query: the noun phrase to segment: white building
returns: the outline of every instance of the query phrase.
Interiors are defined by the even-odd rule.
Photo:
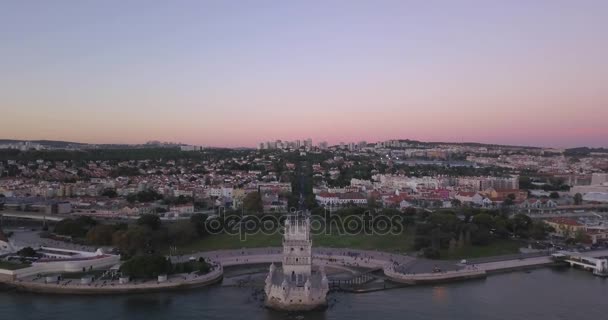
[[[363,194],[355,192],[339,193],[322,192],[314,197],[318,203],[323,206],[333,206],[342,205],[342,206],[351,204],[354,205],[367,205],[367,198]]]

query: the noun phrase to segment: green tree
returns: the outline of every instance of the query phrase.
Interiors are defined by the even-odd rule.
[[[160,217],[154,214],[143,214],[145,215],[141,215],[137,221],[137,224],[142,226],[146,226],[150,228],[152,230],[157,230],[161,227],[161,222]]]
[[[560,198],[559,193],[554,191],[555,192],[551,192],[549,197],[552,199],[556,199]]]
[[[147,253],[156,251],[156,248],[163,240],[160,234],[155,234],[148,226],[131,225],[127,230],[119,230],[115,232],[112,237],[112,244],[120,249],[121,253],[126,256],[134,256],[132,255]]]
[[[586,236],[586,235],[584,231],[585,230],[579,229],[575,232],[574,236],[574,240],[578,243],[582,243],[585,242]]]
[[[583,198],[581,193],[576,193],[574,196],[574,204],[577,205],[581,205],[583,201]]]
[[[258,213],[262,213],[263,211],[263,205],[261,196],[259,192],[251,192],[247,194],[243,200],[243,207],[247,212]]]
[[[380,208],[380,204],[374,196],[370,196],[368,199],[368,207],[370,210],[374,210]]]
[[[112,244],[112,239],[113,235],[116,230],[116,226],[110,225],[101,224],[89,229],[86,235],[86,240],[88,244],[94,245],[107,246]]]
[[[472,222],[475,224],[479,226],[484,226],[488,228],[490,228],[494,227],[494,221],[492,216],[486,213],[481,213],[474,216],[473,215]]]
[[[101,196],[103,196],[111,198],[116,198],[118,196],[116,190],[115,190],[111,188],[107,188],[102,191]]]
[[[543,221],[541,220],[536,220],[538,221],[533,221],[532,226],[531,224],[529,235],[530,233],[530,237],[536,240],[543,240],[547,238],[548,233],[552,231],[554,229],[551,227]]]
[[[123,274],[136,278],[147,279],[153,278],[163,274],[168,274],[172,269],[171,262],[163,256],[159,255],[138,255],[128,260],[121,265],[120,270]]]
[[[190,218],[190,222],[194,227],[196,231],[199,236],[202,236],[206,234],[206,229],[205,227],[208,217],[207,215],[198,213],[200,214],[193,214]]]
[[[527,238],[529,236],[529,232],[528,234],[529,229],[532,224],[532,219],[526,215],[524,214],[515,214],[511,220],[511,229],[513,233],[523,238]]]
[[[55,226],[54,231],[57,234],[77,238],[81,238],[85,236],[87,232],[92,226],[96,225],[96,221],[89,217],[79,217],[75,219],[68,218],[58,222]]]
[[[432,259],[436,259],[440,258],[440,252],[438,249],[430,247],[428,247],[423,249],[423,255],[425,258]]]
[[[38,255],[34,249],[30,247],[25,247],[16,252],[18,255],[22,257],[33,257],[38,256]]]

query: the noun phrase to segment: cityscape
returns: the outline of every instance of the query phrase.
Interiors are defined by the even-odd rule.
[[[0,242],[0,318],[45,319],[270,319],[563,319],[576,317],[605,318],[608,281],[608,70],[604,61],[608,51],[608,2],[541,1],[530,3],[499,1],[414,2],[408,1],[311,1],[303,3],[271,1],[82,2],[67,0],[50,3],[7,1],[0,4],[0,69]]]

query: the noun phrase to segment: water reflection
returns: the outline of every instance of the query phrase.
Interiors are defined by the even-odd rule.
[[[445,286],[436,286],[434,288],[433,286],[432,294],[433,302],[442,304],[446,302],[448,293]]]

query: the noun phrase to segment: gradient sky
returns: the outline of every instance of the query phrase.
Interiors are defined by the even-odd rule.
[[[587,145],[608,147],[608,1],[505,0],[501,1],[377,1],[261,1],[142,1],[84,0],[62,1],[1,0],[0,5],[0,138],[66,140],[96,143],[136,143],[158,140],[217,146],[253,146],[263,140],[308,138],[330,142],[406,138],[430,141],[465,141],[562,147]]]

